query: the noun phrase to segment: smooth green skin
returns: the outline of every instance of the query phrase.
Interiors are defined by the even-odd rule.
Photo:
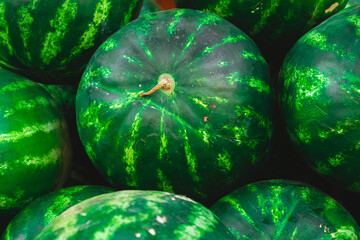
[[[140,16],[142,16],[148,13],[154,12],[161,11],[161,9],[159,5],[153,0],[144,0],[140,13]]]
[[[95,50],[110,35],[139,15],[142,0],[89,0],[85,1],[79,0],[3,0],[0,4],[0,66],[23,75],[35,81],[54,84],[61,84],[68,83],[77,84],[85,67]]]
[[[54,101],[46,91],[37,84],[19,75],[15,74],[0,68],[0,100],[1,104],[0,109],[0,214],[10,212],[14,213],[36,197],[47,193],[62,185],[66,177],[71,154],[69,140],[66,123],[62,117],[59,110]]]
[[[4,233],[0,238],[0,240],[31,240],[45,227],[53,221],[56,217],[69,208],[85,200],[98,195],[113,192],[114,190],[105,187],[97,186],[73,186],[75,187],[70,187],[59,190],[40,197],[33,201],[24,208],[12,219]]]
[[[231,192],[236,186],[252,177],[251,172],[264,158],[268,149],[268,143],[272,133],[271,112],[272,92],[269,86],[269,75],[266,63],[257,48],[249,38],[230,23],[212,14],[191,10],[170,10],[145,15],[129,24],[113,35],[100,47],[91,60],[82,78],[77,95],[76,103],[77,119],[79,134],[89,156],[97,168],[115,186],[122,188],[161,190],[186,195],[202,203],[214,202],[226,193]],[[149,96],[141,98],[139,93],[149,91],[157,84],[159,76],[165,72],[173,76],[176,88],[167,95],[161,89]]]
[[[188,8],[211,12],[231,22],[251,37],[263,53],[273,72],[276,76],[287,53],[296,41],[304,34],[318,24],[330,16],[344,8],[348,0],[248,0],[173,0],[178,8]],[[336,7],[331,12],[332,6]]]
[[[354,6],[360,4],[360,0],[349,0],[346,6],[346,8]]]
[[[211,211],[200,204],[184,196],[172,194],[164,192],[150,191],[132,191],[128,190],[105,194],[84,201],[70,208],[63,213],[44,229],[34,240],[55,240],[60,239],[64,240],[77,239],[101,239],[106,240],[125,239],[129,240],[136,239],[148,240],[152,239],[163,240],[175,239],[192,240],[230,240],[234,239],[232,235],[229,231],[218,219]]]
[[[280,97],[288,131],[293,141],[308,164],[320,174],[349,189],[360,192],[360,109],[359,105],[360,99],[360,5],[351,8],[347,8],[318,26],[301,38],[289,53],[283,66],[280,76],[280,81],[283,87]]]
[[[237,239],[278,240],[282,239],[301,240],[353,240],[360,239],[360,228],[356,222],[348,212],[337,202],[331,197],[309,185],[303,183],[285,180],[268,180],[250,184],[243,187],[222,198],[210,208],[229,229]]]

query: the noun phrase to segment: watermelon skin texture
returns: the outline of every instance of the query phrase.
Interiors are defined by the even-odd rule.
[[[307,163],[320,174],[345,188],[355,191],[360,192],[360,130],[360,110],[359,106],[360,96],[360,70],[359,66],[360,60],[360,5],[342,10],[339,14],[332,17],[315,28],[300,39],[289,53],[283,65],[280,75],[280,81],[282,86],[280,99],[284,115],[286,119],[287,129],[293,142]]]
[[[360,1],[358,0],[349,0],[346,6],[346,8],[354,6],[360,4]]]
[[[164,192],[152,191],[146,191],[128,190],[105,194],[88,199],[70,208],[63,213],[44,229],[34,240],[79,239],[102,239],[106,240],[119,239],[146,239],[169,240],[167,239],[215,240],[219,239],[228,240],[234,240],[233,236],[229,231],[217,218],[211,211],[202,205],[190,199],[183,196]]]
[[[337,202],[331,197],[311,186],[303,183],[286,180],[267,180],[246,185],[226,196],[222,198],[210,208],[229,229],[237,239],[255,239],[259,240],[272,239],[315,240],[328,240],[332,239],[341,240],[352,240],[359,239],[360,227],[348,212]]]
[[[0,214],[10,212],[14,213],[35,198],[49,192],[62,185],[66,178],[71,154],[70,143],[66,124],[56,104],[49,94],[41,87],[37,84],[21,76],[0,68],[0,74],[1,78],[0,85],[0,174]]]
[[[159,5],[153,0],[144,0],[140,13],[140,16],[142,16],[148,13],[157,12],[157,11],[161,11],[161,9]]]
[[[250,1],[238,0],[173,0],[178,8],[187,8],[210,12],[215,14],[231,22],[251,37],[263,53],[271,69],[276,76],[287,53],[299,38],[308,31],[327,18],[345,7],[347,0],[304,0],[300,1],[284,0],[252,0]]]
[[[76,99],[77,122],[80,138],[90,158],[100,172],[116,187],[136,189],[159,190],[186,195],[204,204],[215,201],[238,185],[252,177],[252,172],[264,160],[268,150],[269,140],[272,134],[271,105],[273,98],[267,65],[257,48],[245,34],[228,22],[212,14],[191,10],[169,10],[145,15],[129,24],[113,35],[100,47],[91,60],[81,80]],[[159,76],[166,73],[174,77],[175,85],[173,92],[167,94],[160,90],[149,96],[141,98],[140,93],[152,89],[157,83]]]
[[[0,67],[16,72],[38,82],[57,84],[78,83],[87,63],[98,46],[110,35],[139,15],[142,0],[61,0],[57,1],[39,0],[3,0],[0,4]]]
[[[29,204],[18,213],[11,221],[3,234],[0,238],[2,240],[16,240],[14,239],[29,240],[35,238],[38,233],[64,211],[73,206],[89,198],[103,194],[115,191],[106,187],[96,186],[92,186],[76,186],[64,188],[40,197]]]

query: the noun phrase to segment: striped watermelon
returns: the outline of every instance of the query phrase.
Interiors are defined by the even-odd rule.
[[[161,190],[183,194],[203,203],[216,200],[242,182],[247,181],[252,177],[251,171],[262,160],[268,149],[268,144],[272,131],[272,123],[270,119],[272,94],[269,84],[269,72],[265,61],[252,41],[240,30],[228,22],[212,14],[193,10],[181,10],[176,9],[147,14],[124,27],[102,44],[91,60],[81,80],[76,99],[77,122],[80,136],[88,154],[95,165],[109,180],[113,185],[122,188]],[[159,83],[166,85],[147,97],[145,93]]]
[[[331,197],[307,184],[285,180],[268,180],[247,185],[222,198],[210,208],[230,230],[237,239],[254,239],[258,240],[279,239],[304,240],[353,240],[360,239],[360,227],[348,212],[337,202]]]
[[[229,240],[234,239],[232,235],[228,230],[216,217],[211,211],[200,204],[183,196],[164,192],[148,191],[129,191],[131,190],[105,194],[86,200],[70,208],[63,213],[45,228],[34,240],[81,239],[105,239],[109,240],[122,239],[132,240],[133,239],[147,239],[168,240],[172,239],[211,240]]]
[[[60,186],[64,181],[70,155],[70,147],[67,129],[66,125],[54,101],[46,91],[37,84],[19,75],[0,69],[0,157],[0,215],[7,212],[15,212],[33,199],[50,191]]]
[[[249,0],[247,1],[241,0],[174,0],[177,7],[182,8],[190,8],[214,13],[226,19],[238,27],[251,37],[261,50],[272,69],[276,75],[286,54],[298,39],[309,30],[327,18],[345,7],[347,0],[255,0]]]
[[[141,9],[140,16],[142,16],[148,13],[159,11],[161,10],[160,6],[153,0],[144,0],[143,4]]]
[[[280,81],[283,87],[281,95],[282,107],[286,118],[288,131],[293,141],[309,165],[320,174],[349,189],[360,192],[360,110],[359,106],[360,98],[360,5],[343,10],[308,33],[300,39],[289,53],[283,65]]]
[[[98,186],[75,186],[71,187],[65,188],[38,198],[29,204],[18,213],[15,218],[13,218],[5,231],[0,238],[2,240],[13,240],[17,239],[28,240],[33,239],[40,231],[54,220],[58,216],[67,209],[74,205],[79,203],[89,198],[102,194],[113,192],[111,189]]]
[[[142,0],[136,0],[52,0],[1,0],[0,5],[0,66],[23,75],[35,81],[50,83],[78,83],[82,72],[97,47],[110,35],[139,15]]]

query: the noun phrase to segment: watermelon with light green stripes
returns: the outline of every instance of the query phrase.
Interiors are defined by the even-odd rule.
[[[278,74],[278,68],[280,68],[286,54],[297,40],[304,34],[312,28],[330,16],[344,8],[348,0],[253,0],[174,0],[175,3],[178,8],[187,8],[205,11],[213,13],[229,21],[238,27],[252,38],[259,47],[274,72],[272,74]]]
[[[34,240],[97,239],[109,240],[122,239],[132,240],[139,239],[148,240],[152,239],[163,240],[175,239],[208,240],[233,240],[234,238],[230,232],[218,219],[211,211],[202,205],[190,199],[183,196],[164,192],[152,191],[144,191],[128,190],[104,194],[86,200],[70,208],[64,212],[45,228],[40,233]]]
[[[143,4],[141,9],[140,16],[142,16],[148,13],[156,12],[157,11],[161,11],[161,9],[159,5],[153,0],[144,0]]]
[[[160,190],[186,195],[202,203],[214,201],[240,184],[252,178],[252,174],[263,161],[267,153],[272,132],[271,107],[273,96],[269,83],[269,74],[266,62],[253,42],[240,30],[228,22],[213,14],[192,10],[173,10],[150,13],[130,23],[109,38],[94,54],[81,80],[76,99],[77,122],[80,137],[91,160],[103,175],[115,186],[121,188]]]
[[[0,214],[13,213],[17,211],[30,201],[61,186],[65,179],[71,154],[68,134],[66,124],[59,111],[54,101],[46,91],[37,84],[21,76],[0,68],[0,180]]]
[[[229,229],[237,239],[242,240],[250,239],[263,240],[273,239],[310,240],[355,240],[360,239],[360,227],[346,209],[335,200],[326,194],[311,186],[303,183],[286,180],[267,180],[246,185],[226,196],[222,198],[210,208]]]
[[[283,65],[281,73],[281,81],[282,86],[281,100],[288,131],[293,141],[308,164],[320,174],[342,186],[360,193],[360,68],[360,5],[344,10],[324,22],[301,38],[289,53]]]
[[[139,15],[142,0],[50,0],[1,0],[0,5],[0,67],[19,73],[35,81],[47,83],[78,83],[87,63],[98,46],[110,35]]]
[[[92,197],[103,194],[115,191],[106,187],[96,186],[92,186],[77,186],[65,188],[40,197],[29,204],[24,208],[13,218],[3,234],[0,238],[2,240],[16,240],[14,239],[29,240],[35,238],[37,234],[63,212],[74,205]]]

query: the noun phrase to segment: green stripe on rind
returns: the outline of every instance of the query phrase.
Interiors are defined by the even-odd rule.
[[[276,11],[280,3],[280,0],[271,0],[270,7],[266,9],[261,11],[261,16],[259,22],[255,24],[253,28],[250,32],[250,35],[255,35],[261,31],[268,23],[268,18],[272,16]]]
[[[202,12],[203,11],[216,14],[218,16],[224,18],[233,16],[234,14],[230,8],[230,6],[232,2],[232,0],[221,0],[216,3],[217,4],[211,5],[209,5],[209,7],[205,9],[202,9]]]
[[[349,16],[347,19],[347,21],[348,21],[354,25],[356,29],[356,33],[359,37],[360,35],[360,16],[352,15],[353,16]]]
[[[231,171],[233,164],[232,160],[231,162],[231,157],[229,153],[224,149],[223,153],[219,153],[217,158],[218,164],[220,171],[221,171],[226,174],[227,173],[229,173]]]
[[[99,30],[100,25],[106,21],[108,17],[111,7],[111,2],[107,0],[101,0],[97,3],[92,23],[91,21],[88,25],[88,29],[83,33],[84,34],[80,37],[78,45],[74,47],[73,48],[69,57],[61,62],[61,65],[66,64],[72,60],[74,58],[79,55],[85,50],[89,49],[94,46],[95,42],[95,38]]]
[[[12,81],[6,85],[1,88],[0,90],[0,94],[8,94],[8,92],[15,92],[21,89],[24,89],[34,87],[34,83],[30,81],[23,81],[25,80],[19,77],[19,80],[17,81]]]
[[[178,59],[175,63],[174,66],[177,67],[178,63],[183,57],[186,51],[194,44],[195,34],[193,33],[189,35],[187,39],[188,40],[183,49],[177,58]]]
[[[18,22],[20,33],[20,37],[21,37],[23,41],[23,45],[25,49],[26,56],[29,61],[31,61],[31,56],[29,52],[28,51],[28,46],[29,38],[31,33],[31,29],[30,29],[34,19],[33,18],[29,10],[35,6],[36,1],[33,0],[33,6],[29,5],[20,7],[17,12],[18,18],[17,20]]]
[[[9,26],[7,21],[5,17],[6,8],[5,7],[5,2],[3,1],[4,2],[0,2],[0,45],[6,46],[8,48],[10,55],[12,55],[14,54],[14,50],[10,42],[11,40],[9,34]]]
[[[130,128],[129,133],[130,134],[129,139],[125,147],[124,148],[124,155],[122,160],[126,165],[125,169],[126,173],[126,181],[128,185],[128,186],[136,188],[138,184],[136,176],[137,176],[136,171],[136,163],[139,153],[135,151],[134,147],[138,137],[141,124],[142,120],[141,115],[143,111],[147,108],[150,102],[149,100],[141,106],[138,110],[135,116],[135,118]]]
[[[231,208],[232,208],[248,223],[258,232],[266,239],[268,238],[262,230],[258,227],[254,221],[241,206],[240,202],[235,198],[234,198],[229,195],[228,195],[219,200],[219,202],[227,204],[229,204]],[[234,231],[236,232],[235,229]]]
[[[0,107],[0,111],[4,113],[3,117],[7,118],[11,117],[16,111],[21,110],[33,110],[40,106],[44,107],[51,106],[52,104],[47,98],[40,96],[39,96],[34,99],[26,100],[17,102],[14,106],[13,108],[8,108],[8,109]]]
[[[139,65],[141,67],[143,67],[143,65],[142,61],[139,60],[134,57],[123,55],[123,59],[124,57],[129,63],[133,63]]]
[[[55,29],[55,31],[47,33],[43,42],[41,51],[40,55],[44,64],[47,65],[51,63],[61,51],[61,43],[69,29],[69,25],[72,24],[77,12],[77,3],[72,0],[66,0],[59,9],[58,7],[55,17],[50,22],[50,26]]]
[[[22,139],[30,137],[35,134],[39,132],[49,133],[49,132],[60,129],[60,122],[59,120],[55,120],[45,123],[41,124],[37,124],[26,126],[23,127],[21,131],[14,131],[7,133],[0,134],[0,143],[9,142],[15,142]]]
[[[176,13],[174,17],[174,20],[173,21],[169,23],[167,30],[168,36],[168,38],[175,33],[176,29],[176,25],[181,21],[181,16],[184,14],[185,10],[181,10],[177,12]]]
[[[195,30],[199,31],[203,26],[214,24],[214,23],[222,21],[222,18],[221,18],[214,14],[206,14],[205,16],[200,18],[200,19],[197,20],[198,26],[197,24],[197,29]]]
[[[127,10],[129,11],[125,12],[124,13],[124,20],[121,22],[120,27],[121,28],[130,22],[130,20],[134,17],[132,13],[134,12],[135,8],[139,6],[139,1],[133,1],[130,6],[129,6]]]

